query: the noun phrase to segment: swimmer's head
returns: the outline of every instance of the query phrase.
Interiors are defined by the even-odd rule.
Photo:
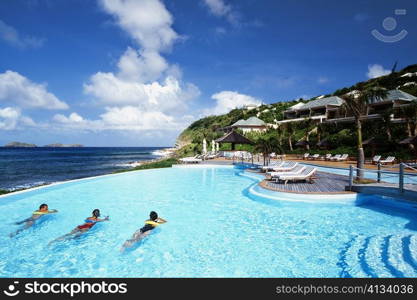
[[[154,221],[158,218],[158,215],[155,211],[151,211],[150,214],[150,218],[153,222]]]
[[[92,213],[94,217],[98,218],[100,215],[100,210],[98,209],[94,209]]]
[[[48,210],[48,205],[46,204],[42,204],[38,207],[40,208],[38,209],[43,211],[44,210]]]

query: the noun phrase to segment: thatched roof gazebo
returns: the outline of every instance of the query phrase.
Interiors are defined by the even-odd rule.
[[[235,145],[238,144],[248,144],[252,145],[255,143],[253,142],[244,136],[240,134],[235,131],[231,131],[231,132],[216,140],[214,141],[220,144],[225,143],[231,143],[232,145],[232,149],[230,150],[235,150]]]

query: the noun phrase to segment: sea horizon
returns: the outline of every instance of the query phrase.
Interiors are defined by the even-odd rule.
[[[11,191],[39,186],[56,182],[108,174],[118,171],[132,169],[144,162],[164,157],[166,154],[162,151],[171,147],[133,147],[129,146],[107,147],[94,146],[80,147],[40,147],[0,147],[0,189]]]

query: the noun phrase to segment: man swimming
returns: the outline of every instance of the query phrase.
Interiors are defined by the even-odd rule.
[[[41,204],[38,210],[37,210],[33,212],[31,217],[15,223],[16,225],[20,225],[24,223],[26,223],[24,227],[20,229],[15,232],[10,234],[10,238],[16,235],[22,231],[27,229],[34,225],[36,220],[40,219],[43,216],[49,214],[55,213],[59,212],[55,209],[51,210],[48,209],[48,205],[46,204]]]
[[[77,237],[91,229],[95,224],[99,222],[108,221],[110,216],[106,216],[104,219],[100,219],[100,210],[98,209],[94,209],[92,213],[92,216],[85,219],[84,224],[80,225],[79,225],[75,228],[69,233],[62,236],[54,240],[49,243],[50,244],[54,242],[64,240],[72,236]]]
[[[134,233],[131,239],[127,240],[123,245],[121,249],[121,251],[123,251],[127,248],[131,247],[137,242],[141,240],[151,233],[151,231],[159,225],[167,222],[167,221],[161,218],[159,218],[157,213],[151,210],[150,215],[150,219],[149,219],[145,221],[145,225]]]

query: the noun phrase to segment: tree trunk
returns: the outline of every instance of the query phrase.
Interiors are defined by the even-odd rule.
[[[360,117],[356,118],[355,119],[357,134],[357,169],[357,180],[362,180],[364,176],[363,168],[365,159],[364,154],[364,152],[362,142],[362,133],[361,122],[359,118]]]
[[[386,132],[388,139],[389,142],[392,142],[392,136],[391,129],[388,127],[387,126]]]
[[[309,134],[307,134],[305,138],[306,144],[306,150],[310,150],[309,141]]]
[[[417,126],[414,125],[414,129],[412,124],[409,120],[407,123],[407,133],[408,137],[412,137],[414,132],[414,135],[416,135]],[[413,144],[409,144],[408,146],[411,151],[415,151],[415,146]]]
[[[291,135],[290,137],[289,135],[288,140],[290,151],[293,151],[292,140],[291,139]]]

